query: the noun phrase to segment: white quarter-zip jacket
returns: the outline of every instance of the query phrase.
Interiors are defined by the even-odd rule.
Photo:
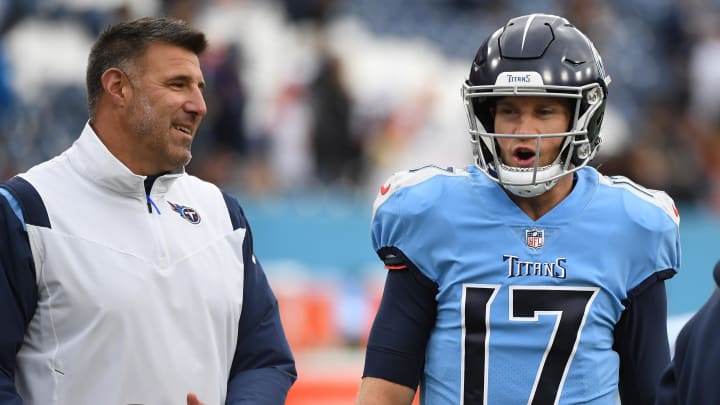
[[[257,403],[281,403],[295,376],[294,363],[279,319],[277,303],[253,251],[252,241],[244,214],[235,200],[214,186],[182,171],[157,177],[153,182],[134,174],[109,152],[88,124],[77,141],[64,153],[3,184],[0,190],[0,235],[0,257],[0,305],[7,308],[0,310],[0,405],[6,396],[30,405],[109,404],[184,404],[186,393],[193,391],[208,405],[229,402],[235,397],[258,397]]]

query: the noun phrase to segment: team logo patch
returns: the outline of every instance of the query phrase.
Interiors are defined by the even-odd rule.
[[[178,204],[173,203],[169,201],[167,202],[172,208],[175,211],[184,219],[193,224],[197,224],[201,222],[201,218],[197,211],[193,208]]]
[[[529,248],[537,250],[541,248],[544,244],[544,230],[541,230],[534,228],[525,230],[525,237],[526,243]]]

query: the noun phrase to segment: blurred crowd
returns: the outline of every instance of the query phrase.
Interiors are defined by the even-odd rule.
[[[466,166],[471,156],[460,90],[480,41],[511,16],[541,11],[565,16],[594,40],[612,78],[602,149],[595,162],[606,175],[622,174],[650,188],[664,189],[680,203],[702,206],[720,215],[720,53],[720,0],[539,0],[533,1],[451,0],[0,0],[0,179],[8,177],[62,151],[78,136],[87,118],[84,77],[87,54],[94,37],[110,22],[147,15],[165,15],[185,19],[207,32],[212,45],[201,61],[207,84],[206,98],[209,112],[196,139],[189,171],[241,194],[264,197],[313,192],[343,192],[371,200],[378,185],[394,171],[427,164]]]

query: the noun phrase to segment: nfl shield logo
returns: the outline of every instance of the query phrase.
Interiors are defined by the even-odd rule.
[[[526,238],[526,243],[528,247],[535,250],[539,249],[543,246],[544,242],[544,230],[533,229],[525,230]]]

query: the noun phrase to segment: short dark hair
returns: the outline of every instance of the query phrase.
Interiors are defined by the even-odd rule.
[[[128,22],[124,22],[109,26],[99,35],[93,46],[89,55],[86,76],[87,95],[89,116],[92,120],[95,115],[98,101],[103,91],[101,76],[107,70],[113,67],[126,68],[145,52],[146,48],[152,43],[162,43],[176,45],[200,55],[207,48],[207,39],[203,33],[191,27],[187,22],[178,19],[145,17]]]

